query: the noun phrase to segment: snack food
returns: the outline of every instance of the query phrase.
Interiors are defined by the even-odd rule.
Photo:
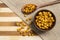
[[[33,12],[34,10],[35,12],[36,6],[37,5],[31,4],[27,4],[22,8],[22,12],[25,14],[29,14]]]
[[[54,26],[56,19],[55,21],[55,16],[53,15],[51,11],[47,10],[42,10],[36,13],[38,14],[35,16],[35,22],[38,28],[43,29],[41,30],[46,30],[50,29]]]
[[[17,33],[18,32],[21,34],[19,35],[26,36],[35,36],[37,34],[33,31],[32,31],[30,27],[28,26],[23,22],[17,22],[16,25],[20,27],[17,29]]]

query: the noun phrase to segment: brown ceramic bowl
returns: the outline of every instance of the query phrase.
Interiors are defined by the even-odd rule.
[[[45,31],[51,30],[54,26],[56,22],[56,18],[54,14],[49,10],[39,10],[36,14],[33,21],[32,25],[34,25],[33,28],[36,28],[34,30],[39,32],[42,31],[44,32]],[[44,12],[42,11],[49,12],[53,15],[52,16],[54,19],[55,20],[51,26],[53,27],[51,27],[46,30],[44,30],[38,27],[35,21],[36,20],[36,16],[37,16],[39,12]]]

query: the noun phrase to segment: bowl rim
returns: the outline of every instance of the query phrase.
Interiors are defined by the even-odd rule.
[[[42,31],[46,31],[50,30],[55,26],[56,22],[56,18],[53,12],[49,10],[45,9],[40,9],[42,10],[37,11],[34,17],[33,22],[33,23],[38,30]],[[50,29],[46,30],[44,30],[40,28],[37,26],[35,21],[36,17],[37,16],[39,12],[41,12],[42,11],[46,11],[51,13],[55,21]]]

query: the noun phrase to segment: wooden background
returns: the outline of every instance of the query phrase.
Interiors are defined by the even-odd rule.
[[[16,30],[19,27],[15,26],[15,23],[18,22],[22,21],[18,16],[13,16],[13,17],[9,16],[7,17],[5,16],[4,17],[2,16],[0,17],[1,27],[0,27],[1,29],[0,29],[1,35],[10,35],[11,36],[13,35],[14,36],[15,35],[16,36],[16,35],[19,35],[19,33],[16,32]],[[60,40],[60,31],[59,30],[60,30],[60,27],[59,27],[60,26],[60,14],[59,13],[60,13],[60,8],[59,8],[60,7],[59,4],[57,5],[50,6],[50,8],[49,7],[46,7],[46,10],[47,8],[54,12],[55,16],[56,16],[57,21],[55,26],[54,29],[51,30],[50,32],[48,32],[42,35],[42,34],[41,35],[43,37],[44,40]],[[5,15],[7,15],[5,14],[6,11],[6,13],[9,12],[9,14],[8,15],[10,15],[11,13],[14,13],[9,8],[7,8],[7,6],[5,5],[5,8],[3,6],[1,8],[2,8],[1,11],[0,11],[1,13],[4,12]],[[37,40],[36,38],[33,39]],[[46,2],[42,0],[43,2]],[[5,9],[6,7],[7,9]],[[45,0],[48,1],[48,0]],[[40,40],[40,39],[37,39]],[[3,11],[2,10],[3,9]],[[9,10],[7,11],[7,10]],[[5,25],[4,24],[5,23]],[[6,24],[6,23],[8,23]],[[4,28],[4,27],[6,27]],[[14,14],[15,15],[15,14]],[[13,24],[12,24],[13,23]],[[8,25],[7,24],[8,24]],[[4,26],[3,26],[4,25]],[[10,33],[9,33],[10,32]],[[38,38],[39,38],[39,37]],[[48,38],[47,38],[48,37]]]
[[[40,37],[36,36],[20,36],[20,35],[17,31],[18,26],[16,26],[16,22],[21,22],[22,20],[13,12],[2,2],[0,0],[0,40],[42,40]],[[38,39],[35,39],[36,38]]]
[[[17,36],[15,35],[20,35],[17,31],[18,25],[17,27],[15,23],[18,22],[22,21],[17,15],[8,8],[5,4],[0,1],[0,36],[4,36],[5,35],[9,36],[10,34],[10,36],[14,35]]]

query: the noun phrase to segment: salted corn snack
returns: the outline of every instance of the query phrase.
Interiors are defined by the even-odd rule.
[[[27,4],[22,8],[22,12],[25,14],[29,14],[33,12],[34,10],[35,12],[36,6],[35,4]]]
[[[54,26],[52,26],[55,21],[54,17],[50,11],[40,11],[36,13],[38,14],[35,16],[35,22],[38,28],[39,28],[43,30],[47,30],[51,28],[52,27]]]

